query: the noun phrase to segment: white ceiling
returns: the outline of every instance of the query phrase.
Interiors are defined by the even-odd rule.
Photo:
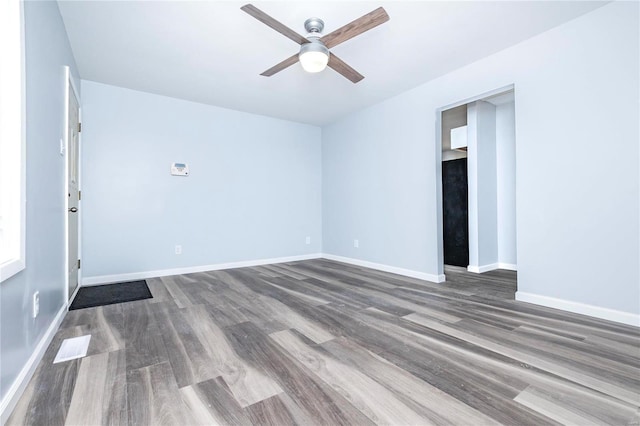
[[[355,85],[329,68],[320,74],[307,74],[297,64],[271,77],[260,77],[261,72],[297,52],[298,45],[240,10],[245,1],[60,1],[59,6],[82,78],[114,85],[238,110],[318,125],[327,124],[349,113],[387,98],[524,40],[603,5],[606,2],[584,1],[377,1],[326,1],[252,2],[258,8],[304,35],[303,21],[315,15],[324,20],[326,34],[380,6],[386,8],[390,21],[332,49],[338,56],[366,77]]]

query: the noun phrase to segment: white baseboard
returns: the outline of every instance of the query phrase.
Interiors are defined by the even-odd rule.
[[[445,274],[436,275],[402,268],[351,258],[350,258],[323,253],[322,258],[336,261],[370,268],[406,276],[424,280],[436,283],[440,283],[445,281]]]
[[[469,272],[478,273],[482,273],[497,269],[499,269],[499,265],[498,263],[494,263],[492,264],[477,266],[468,265],[467,269]]]
[[[78,293],[78,292],[81,287],[80,282],[81,284],[81,279],[79,279],[78,284],[75,289],[68,302],[68,306],[70,307]]]
[[[67,311],[68,304],[64,304],[59,311],[41,339],[37,344],[34,350],[19,374],[11,385],[0,403],[0,424],[4,425],[24,392],[36,369],[58,329]]]
[[[445,282],[445,274],[436,275],[370,262],[357,259],[321,253],[315,253],[313,254],[275,258],[244,261],[189,267],[158,270],[129,273],[108,275],[83,277],[81,286],[89,286],[121,282],[176,275],[227,269],[246,267],[323,258],[398,274],[437,283]]]
[[[128,273],[96,276],[83,277],[81,286],[88,286],[138,280],[159,277],[185,274],[210,271],[263,265],[314,259],[322,257],[320,253],[311,254],[285,257],[234,262],[169,269]]]
[[[640,315],[587,304],[546,296],[539,295],[520,291],[516,291],[515,300],[553,308],[559,309],[575,313],[587,315],[594,317],[617,322],[634,326],[640,326]]]
[[[467,267],[467,271],[475,273],[482,273],[494,270],[501,269],[509,270],[513,271],[517,271],[517,264],[503,263],[496,263],[478,266],[474,266],[470,265]]]
[[[517,271],[517,266],[516,264],[506,263],[500,263],[499,261],[498,265],[498,269],[502,269],[506,270]]]

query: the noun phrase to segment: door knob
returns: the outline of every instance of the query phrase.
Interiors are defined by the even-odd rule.
[[[74,213],[78,211],[78,208],[76,207],[72,207],[68,209],[68,211]]]

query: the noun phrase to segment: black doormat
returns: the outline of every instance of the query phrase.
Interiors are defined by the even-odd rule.
[[[84,287],[80,288],[69,310],[73,310],[107,305],[146,299],[153,297],[147,285],[145,280],[121,283],[103,285]]]

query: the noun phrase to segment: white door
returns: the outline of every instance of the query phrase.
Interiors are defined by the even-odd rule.
[[[69,291],[68,296],[71,298],[78,285],[78,270],[79,266],[78,245],[78,228],[79,224],[78,217],[79,184],[78,179],[79,175],[78,171],[79,153],[79,105],[73,90],[69,85],[69,103],[68,108],[69,112],[68,131],[69,138],[68,143],[68,177],[67,179],[68,195],[68,279]]]

